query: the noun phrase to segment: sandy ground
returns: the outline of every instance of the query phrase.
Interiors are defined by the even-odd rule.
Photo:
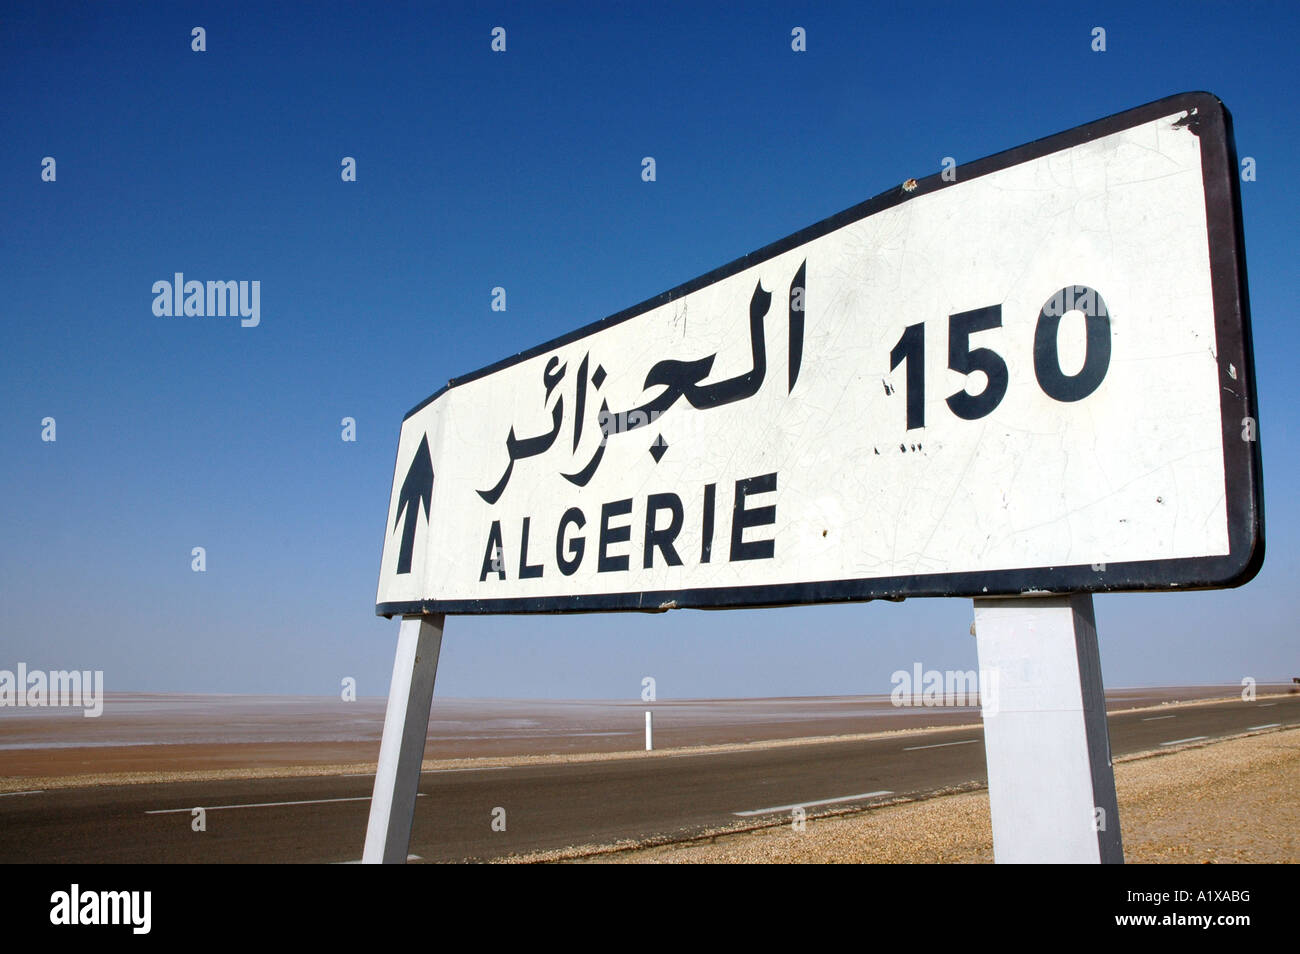
[[[1286,729],[1155,753],[1139,753],[1116,760],[1115,771],[1126,862],[1133,863],[1292,863],[1300,861],[1300,801],[1294,794],[1300,775],[1300,729]],[[623,850],[595,847],[526,856],[512,860],[643,863],[989,863],[994,860],[987,791],[977,789],[869,810],[809,818],[802,833],[787,822],[768,828],[708,836],[685,843]]]
[[[378,754],[385,700],[365,698],[349,703],[330,698],[217,696],[108,693],[101,717],[87,720],[77,709],[0,708],[0,791],[85,784],[373,771]],[[777,743],[817,738],[873,736],[881,732],[979,724],[979,710],[970,707],[898,708],[885,696],[766,699],[629,701],[483,700],[434,699],[425,754],[431,767],[465,764],[464,759],[488,759],[505,765],[545,758],[578,758],[601,754],[626,757],[643,749],[645,709],[654,711],[656,750]],[[1239,686],[1125,688],[1106,692],[1110,712],[1223,697],[1239,698]],[[1286,688],[1260,687],[1261,695]]]

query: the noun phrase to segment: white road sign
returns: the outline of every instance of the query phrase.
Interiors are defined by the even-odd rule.
[[[1226,109],[1209,93],[1170,98],[903,185],[629,310],[452,382],[412,411],[401,428],[377,597],[380,615],[773,605],[862,599],[1233,586],[1254,576],[1263,554],[1259,451],[1234,145]]]

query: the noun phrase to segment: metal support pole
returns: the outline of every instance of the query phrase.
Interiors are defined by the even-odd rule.
[[[992,691],[981,690],[995,860],[1000,863],[1123,863],[1123,854],[1092,600],[1090,593],[1061,596],[974,599],[975,624],[981,679]]]
[[[401,622],[362,861],[366,863],[405,863],[408,852],[443,630],[444,615],[406,616]]]

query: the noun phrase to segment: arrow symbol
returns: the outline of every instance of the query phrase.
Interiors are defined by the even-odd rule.
[[[417,450],[400,490],[394,530],[405,512],[405,520],[396,572],[403,575],[410,572],[414,543],[416,524],[421,503],[424,507],[426,522],[429,518],[434,474],[426,434]]]

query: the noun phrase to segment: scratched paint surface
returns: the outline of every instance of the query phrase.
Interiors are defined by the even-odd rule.
[[[447,391],[403,423],[386,530],[378,602],[536,597],[762,585],[1220,555],[1228,552],[1224,468],[1200,139],[1167,117],[903,202],[639,316]],[[1105,301],[1111,354],[1100,384],[1076,401],[1047,395],[1035,367],[1035,334],[1043,307],[1060,289],[1091,288]],[[1005,364],[1005,395],[974,420],[957,416],[946,399],[963,389],[976,396],[992,384],[985,373],[950,370],[950,316],[1000,305],[1000,325],[971,333],[965,351],[987,347]],[[1055,347],[1060,373],[1074,376],[1088,361],[1083,312],[1063,316]],[[428,510],[400,492],[425,441],[433,474]],[[909,427],[909,368],[923,352],[923,426]],[[907,327],[923,326],[903,361],[890,365]],[[733,543],[738,481],[747,481],[740,534]],[[661,545],[644,551],[649,511]],[[801,266],[803,311],[791,303]],[[750,311],[760,311],[761,340],[754,333]],[[398,572],[406,536],[410,568]],[[802,315],[802,342],[790,331]],[[711,550],[703,561],[711,511]]]

